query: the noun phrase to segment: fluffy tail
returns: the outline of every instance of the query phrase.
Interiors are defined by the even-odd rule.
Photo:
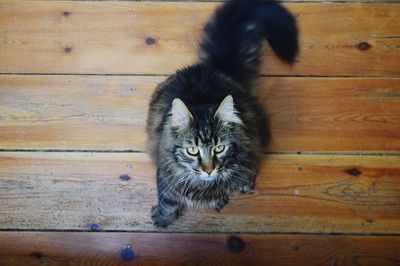
[[[227,74],[237,81],[245,86],[250,85],[257,75],[260,65],[260,55],[262,44],[262,38],[266,39],[275,53],[283,60],[289,63],[293,62],[298,51],[298,34],[295,19],[287,10],[277,3],[268,1],[256,0],[231,0],[218,9],[214,16],[206,26],[204,30],[204,37],[200,47],[200,61]]]

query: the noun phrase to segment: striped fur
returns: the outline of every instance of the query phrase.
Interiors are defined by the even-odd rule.
[[[269,138],[268,122],[256,99],[250,94],[259,65],[259,52],[262,36],[266,37],[280,57],[287,61],[293,60],[297,50],[297,34],[294,21],[290,14],[276,3],[253,1],[233,0],[223,5],[205,28],[205,36],[200,49],[200,59],[198,63],[179,71],[158,86],[151,100],[147,124],[148,138],[148,148],[157,167],[158,205],[152,209],[152,219],[155,225],[165,227],[174,221],[187,206],[206,206],[218,211],[228,203],[230,194],[234,192],[247,192],[253,188],[263,149]],[[278,40],[295,42],[290,44],[284,43],[281,48]]]

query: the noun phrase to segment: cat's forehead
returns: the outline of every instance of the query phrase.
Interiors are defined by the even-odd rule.
[[[201,123],[200,122],[189,130],[191,131],[189,135],[188,134],[186,140],[191,143],[190,144],[201,147],[212,146],[217,144],[219,140],[218,131],[213,125]]]
[[[195,141],[197,146],[203,146],[214,145],[217,143],[218,139],[218,138],[215,133],[214,133],[212,128],[206,127],[207,128],[203,128],[197,131],[197,133],[195,137]]]

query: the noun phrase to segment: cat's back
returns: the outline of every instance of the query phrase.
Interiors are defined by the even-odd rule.
[[[189,108],[192,107],[204,105],[216,105],[220,103],[224,97],[232,93],[240,88],[231,79],[219,72],[207,66],[200,64],[185,68],[179,71],[158,88],[155,97],[155,101],[161,101],[165,103],[166,107],[170,108],[174,99],[177,98],[181,99]]]

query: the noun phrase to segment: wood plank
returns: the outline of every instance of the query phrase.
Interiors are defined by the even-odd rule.
[[[277,151],[367,151],[399,152],[400,148],[400,84],[398,79],[345,79],[341,78],[331,79],[318,78],[314,79],[306,78],[265,78],[263,82],[258,96],[270,118],[272,141],[268,150]]]
[[[197,43],[200,38],[203,25],[219,3],[169,3],[131,2],[45,1],[15,1],[1,0],[0,5],[0,72],[7,73],[92,73],[169,74],[180,68],[193,62],[196,58]],[[301,55],[293,68],[281,63],[266,47],[263,74],[276,75],[399,75],[400,48],[400,4],[396,3],[287,3],[286,5],[297,17],[301,34]],[[148,38],[156,40],[145,44]]]
[[[149,99],[156,85],[166,77],[137,76],[133,77],[87,76],[59,76],[1,75],[0,80],[0,144],[0,149],[43,149],[144,150],[146,136],[145,127]],[[400,80],[395,78],[262,78],[257,95],[269,116],[272,134],[272,141],[267,150],[272,151],[298,152],[319,151],[396,152],[400,151]]]
[[[396,3],[399,1],[397,0],[330,0],[329,2],[337,2],[341,3],[346,2],[367,3],[379,3],[381,2],[386,3],[391,2]],[[175,2],[225,2],[228,0],[175,0]],[[316,2],[327,2],[329,1],[323,0],[282,0],[278,2],[280,2],[284,3],[289,2]],[[169,0],[141,0],[144,2],[148,1],[149,2],[154,2],[171,1]],[[90,0],[93,1],[99,1],[97,0]],[[118,1],[122,1],[120,0],[115,0]]]
[[[400,233],[400,156],[350,156],[328,155],[268,155],[257,179],[256,189],[253,194],[233,196],[230,204],[219,213],[206,210],[189,210],[179,221],[164,230],[170,232],[288,232],[359,233]],[[150,218],[150,209],[156,203],[155,170],[145,154],[135,153],[45,153],[1,152],[0,160],[0,229],[59,230],[102,230],[159,231],[152,224]],[[127,175],[131,178],[127,181],[121,180],[120,175]]]
[[[279,265],[398,265],[400,261],[398,250],[400,243],[400,237],[386,236],[315,236],[293,235],[240,235],[239,243],[244,243],[243,248],[240,244],[235,247],[242,247],[243,251],[235,252],[228,248],[229,235],[215,235],[199,234],[193,235],[183,234],[105,233],[62,233],[4,232],[0,235],[0,264],[18,266],[35,265],[123,265],[129,257],[120,255],[129,243],[135,255],[133,262],[144,265]]]
[[[147,107],[151,94],[156,86],[164,77],[104,77],[82,76],[0,76],[0,131],[0,147],[4,149],[22,148],[79,149],[143,149],[146,137],[144,130],[147,116]]]

